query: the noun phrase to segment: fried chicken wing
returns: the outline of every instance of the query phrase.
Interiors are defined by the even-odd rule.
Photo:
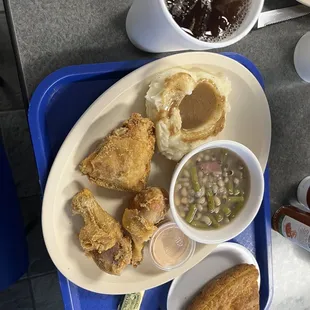
[[[85,225],[80,231],[79,236],[80,243],[86,254],[91,256],[98,266],[99,268],[108,273],[115,275],[119,275],[126,266],[131,263],[132,253],[131,241],[129,237],[124,237],[121,225],[110,215],[100,207],[93,195],[88,189],[84,189],[73,197],[72,204],[72,208],[73,214],[79,214],[83,217]]]
[[[134,197],[129,207],[125,209],[122,220],[123,227],[128,231],[133,241],[133,246],[132,265],[136,267],[139,265],[143,258],[143,251],[144,245],[152,236],[157,229],[156,224],[163,220],[169,209],[168,200],[168,193],[163,189],[155,187],[150,187],[143,190]]]
[[[81,162],[79,167],[82,173],[88,176],[89,180],[93,183],[106,188],[127,191],[138,192],[145,188],[150,171],[151,159],[154,153],[155,143],[155,131],[153,122],[137,113],[133,113],[129,120],[123,123],[121,127],[116,129],[107,137],[103,141],[97,148],[95,152],[91,154]]]

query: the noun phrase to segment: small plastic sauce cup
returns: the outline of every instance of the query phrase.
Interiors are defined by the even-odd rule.
[[[194,241],[185,235],[178,227],[175,223],[170,222],[164,224],[160,226],[153,236],[150,243],[150,254],[152,258],[155,265],[159,268],[163,270],[168,271],[177,268],[183,264],[191,258],[195,250],[196,245]]]

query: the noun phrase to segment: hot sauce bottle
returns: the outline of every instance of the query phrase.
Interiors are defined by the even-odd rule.
[[[310,213],[301,210],[293,206],[283,206],[275,212],[272,218],[272,226],[274,230],[278,232],[286,238],[297,244],[306,250],[310,251]]]

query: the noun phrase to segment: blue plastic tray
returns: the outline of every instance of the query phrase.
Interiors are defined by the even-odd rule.
[[[62,143],[73,126],[85,110],[105,91],[112,85],[127,74],[152,60],[140,60],[138,61],[130,61],[65,67],[53,73],[43,80],[37,88],[31,100],[28,115],[29,124],[42,192],[43,192],[52,163]],[[256,256],[261,272],[261,282],[260,297],[261,309],[268,309],[272,300],[273,288],[271,254],[271,237],[268,170],[265,170],[265,191],[263,203],[257,216],[251,225],[233,241],[245,246]],[[92,293],[76,286],[59,273],[59,278],[65,309],[99,309],[112,310],[116,309],[122,297]],[[166,300],[170,282],[156,288],[146,291],[141,308],[147,310],[166,309]],[[262,76],[253,63],[241,55],[233,53],[224,53],[224,55],[237,61],[246,67],[256,78],[264,89]]]

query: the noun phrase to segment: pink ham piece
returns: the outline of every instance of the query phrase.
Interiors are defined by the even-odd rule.
[[[199,168],[205,173],[220,173],[221,171],[221,167],[219,163],[215,162],[207,161],[209,162],[203,162],[199,163]]]

